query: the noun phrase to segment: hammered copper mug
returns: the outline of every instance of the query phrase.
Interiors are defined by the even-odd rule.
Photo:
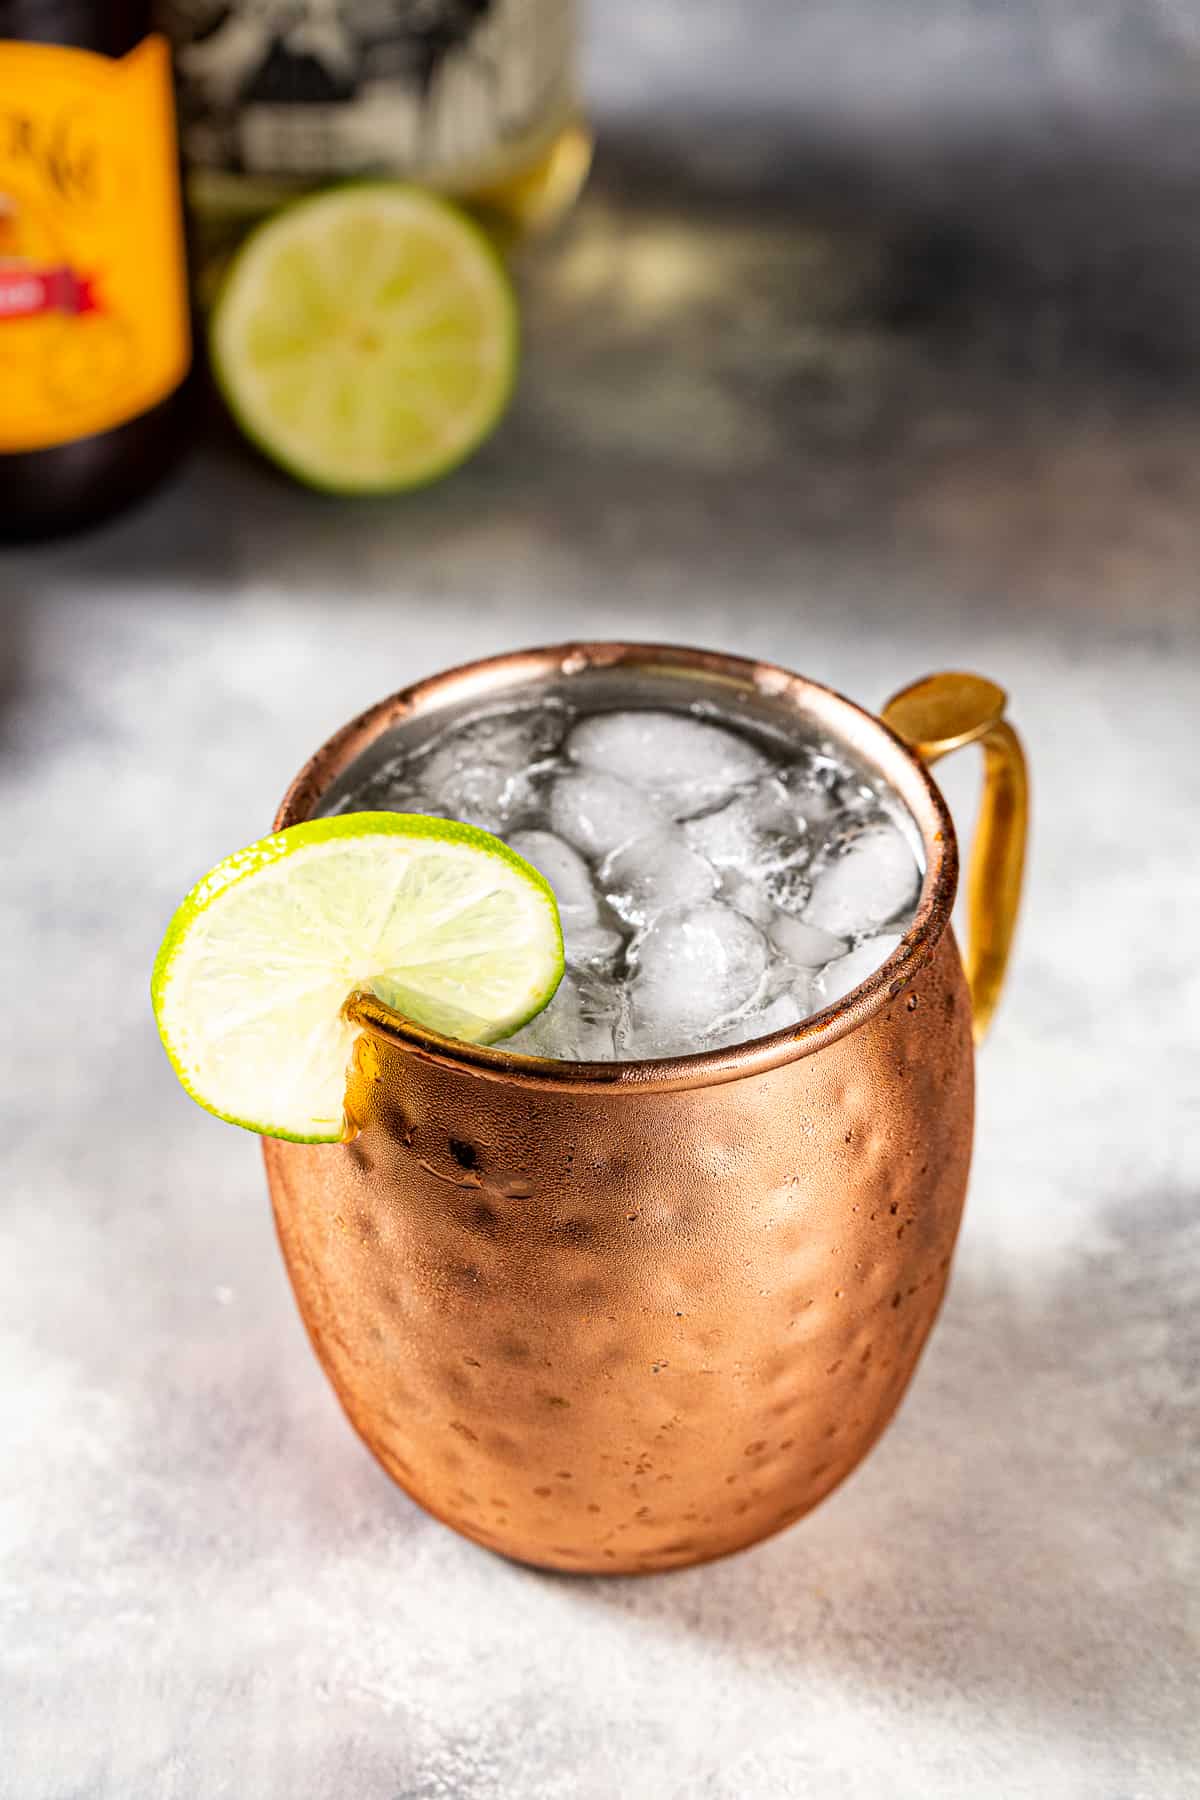
[[[895,697],[880,720],[815,682],[737,657],[637,644],[574,644],[482,661],[414,685],[352,722],[318,752],[287,793],[277,827],[311,816],[353,761],[382,754],[382,733],[426,729],[471,709],[551,691],[584,704],[712,699],[735,718],[840,739],[900,795],[923,840],[925,871],[917,915],[895,954],[851,996],[799,1025],[749,1045],[666,1061],[592,1066],[552,1062],[459,1043],[415,1027],[365,995],[350,1002],[360,1033],[347,1091],[348,1141],[335,1146],[264,1145],[279,1237],[307,1332],[351,1422],[386,1470],[419,1504],[469,1538],[520,1560],[569,1571],[638,1572],[686,1565],[732,1552],[793,1523],[848,1475],[883,1431],[905,1391],[942,1299],[964,1198],[973,1129],[973,1044],[996,1001],[1020,893],[1026,814],[1024,761],[999,689],[975,676],[936,675]],[[969,741],[984,746],[985,777],[969,898],[971,941],[965,974],[949,923],[958,874],[954,827],[926,764]]]

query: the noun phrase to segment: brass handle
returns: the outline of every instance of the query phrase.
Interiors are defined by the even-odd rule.
[[[960,671],[929,675],[895,694],[881,712],[885,723],[929,765],[967,744],[980,743],[984,756],[983,788],[968,877],[968,937],[965,965],[972,1000],[975,1041],[981,1041],[996,1009],[1014,935],[1021,894],[1029,811],[1027,765],[1019,737],[1004,717],[1007,697],[1002,688],[980,676]]]

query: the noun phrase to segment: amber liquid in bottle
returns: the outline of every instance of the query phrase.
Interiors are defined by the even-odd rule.
[[[157,15],[175,47],[182,139],[199,261],[200,300],[210,298],[228,254],[255,221],[280,203],[333,181],[374,175],[410,181],[443,193],[474,211],[502,239],[518,238],[555,221],[575,200],[588,170],[592,141],[580,110],[575,82],[577,22],[575,0],[395,0],[372,6],[349,0],[158,0]]]
[[[168,51],[164,39],[154,37],[150,0],[0,0],[0,538],[53,536],[98,521],[142,496],[171,469],[185,441],[186,383],[191,360],[186,271]]]

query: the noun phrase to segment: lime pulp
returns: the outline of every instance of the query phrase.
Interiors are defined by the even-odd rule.
[[[364,181],[296,201],[266,221],[249,237],[234,258],[214,307],[210,328],[213,370],[233,415],[258,448],[304,482],[325,490],[350,494],[391,493],[431,481],[463,461],[496,426],[511,396],[517,360],[517,313],[510,280],[490,240],[466,215],[436,196],[399,183]]]
[[[554,895],[542,875],[503,843],[470,825],[415,815],[378,812],[344,815],[293,826],[225,859],[196,885],[175,912],[155,961],[151,994],[163,1045],[181,1083],[198,1103],[225,1120],[264,1134],[317,1143],[342,1136],[345,1077],[357,1028],[344,1014],[348,996],[363,988],[404,1017],[447,1036],[484,1043],[502,1040],[538,1014],[552,998],[563,973],[562,937]]]

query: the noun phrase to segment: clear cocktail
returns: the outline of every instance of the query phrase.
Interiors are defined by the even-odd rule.
[[[381,761],[376,749],[369,771],[351,767],[328,806],[330,812],[389,810],[457,818],[499,835],[546,876],[556,893],[563,929],[568,972],[546,1010],[505,1042],[509,1050],[575,1061],[652,1059],[726,1047],[788,1028],[846,995],[888,958],[912,919],[920,886],[919,836],[897,796],[831,737],[779,737],[698,701],[690,708],[622,707],[587,711],[558,697],[470,714],[424,738],[409,731]]]

